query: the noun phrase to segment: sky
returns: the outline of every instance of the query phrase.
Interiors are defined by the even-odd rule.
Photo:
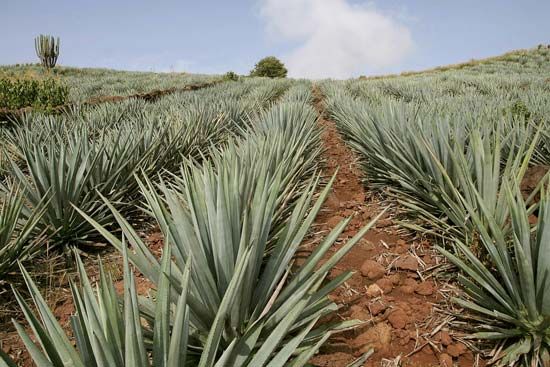
[[[117,0],[0,0],[0,64],[36,62],[33,37],[42,33],[61,37],[60,65],[85,67],[103,67],[126,70],[155,71],[184,71],[192,73],[219,74],[231,70],[241,74],[247,74],[260,58],[272,55],[281,59],[286,65],[291,77],[316,79],[327,78],[343,79],[363,75],[375,75],[423,69],[501,54],[514,49],[527,48],[550,43],[549,0],[390,0],[370,1],[348,0]]]

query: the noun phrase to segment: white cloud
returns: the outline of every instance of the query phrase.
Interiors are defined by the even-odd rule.
[[[268,32],[275,38],[282,38],[298,45],[290,53],[282,57],[289,70],[289,77],[321,78],[345,78],[370,72],[382,71],[400,62],[414,48],[410,30],[393,18],[368,5],[352,4],[347,0],[261,0],[261,15],[266,20]]]

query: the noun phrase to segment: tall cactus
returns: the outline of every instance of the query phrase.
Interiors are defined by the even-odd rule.
[[[40,35],[35,38],[35,48],[37,55],[40,59],[43,66],[48,69],[55,67],[59,53],[59,49],[60,41],[58,36],[56,41],[53,36],[44,35]]]

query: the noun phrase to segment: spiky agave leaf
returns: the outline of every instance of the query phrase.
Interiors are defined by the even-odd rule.
[[[233,175],[238,173],[233,171],[237,166],[242,180],[241,195],[251,195],[250,188],[256,178],[255,171],[260,167],[264,166],[272,177],[281,171],[281,182],[276,204],[272,233],[278,233],[282,225],[291,214],[293,204],[316,174],[319,164],[319,160],[322,150],[320,142],[320,131],[316,123],[317,115],[311,107],[300,103],[283,103],[275,106],[261,115],[252,120],[251,131],[246,134],[246,138],[232,142],[223,149],[212,154],[211,161],[216,171],[223,171]],[[181,180],[176,177],[174,181],[181,187]]]
[[[200,364],[206,366],[221,354],[232,365],[243,365],[258,360],[257,353],[265,354],[267,340],[271,349],[267,352],[272,353],[284,342],[310,322],[337,309],[326,296],[351,275],[345,274],[324,287],[323,281],[330,270],[369,229],[377,218],[370,223],[325,263],[319,266],[321,260],[342,232],[349,220],[345,220],[335,228],[304,264],[297,268],[289,281],[285,280],[298,247],[302,242],[330,189],[329,185],[308,213],[315,192],[316,182],[310,184],[296,203],[293,211],[269,255],[265,256],[282,176],[278,170],[273,177],[265,165],[257,167],[254,180],[246,181],[238,167],[230,167],[216,172],[207,164],[204,168],[190,167],[182,172],[182,188],[160,184],[160,195],[148,178],[143,181],[142,190],[153,215],[157,220],[166,240],[171,244],[174,261],[171,276],[175,289],[180,288],[177,281],[183,265],[192,259],[195,271],[191,275],[189,301],[191,325],[208,338]],[[160,280],[160,265],[136,232],[116,209],[107,202],[135,252],[129,255],[134,264],[155,284]],[[115,247],[121,250],[123,246],[121,241],[82,212]],[[313,330],[305,338],[300,347],[314,348],[322,337]],[[245,191],[246,182],[253,182]]]
[[[44,198],[38,202],[36,208],[30,209],[25,206],[24,197],[19,187],[15,186],[10,188],[0,187],[0,280],[2,280],[5,274],[13,269],[18,261],[25,261],[33,256],[37,251],[40,244],[44,241],[44,237],[41,232],[36,230],[38,224],[45,210],[44,206],[45,202]]]
[[[55,244],[84,242],[94,235],[93,228],[79,216],[72,206],[77,205],[92,215],[100,222],[106,225],[112,222],[112,216],[102,203],[97,200],[98,196],[91,184],[91,175],[94,167],[98,164],[100,156],[87,148],[88,141],[83,137],[72,146],[67,147],[52,141],[41,146],[35,146],[30,150],[25,152],[27,175],[16,165],[12,162],[12,171],[17,183],[24,188],[25,198],[33,207],[37,207],[44,197],[48,195],[48,201],[39,225],[48,235]]]
[[[293,282],[284,288],[294,253],[309,229],[329,189],[325,190],[312,211],[308,214],[317,182],[300,182],[312,174],[313,161],[319,153],[318,147],[308,153],[306,147],[318,138],[318,132],[312,130],[316,118],[315,114],[299,112],[304,105],[295,104],[276,110],[260,129],[240,146],[230,146],[202,168],[191,164],[169,183],[161,182],[158,188],[146,177],[141,184],[151,215],[156,218],[166,239],[172,243],[175,263],[173,278],[177,279],[178,270],[190,257],[200,271],[194,272],[190,297],[192,325],[204,335],[211,335],[218,349],[209,349],[210,358],[214,358],[222,349],[227,360],[235,359],[224,348],[235,348],[235,355],[242,354],[238,362],[243,363],[250,358],[255,346],[260,344],[295,305],[311,292],[315,294],[301,313],[300,320],[292,323],[285,335],[296,332],[313,320],[336,308],[326,297],[330,291],[346,280],[349,274],[344,274],[325,286],[319,287],[331,266],[326,265],[316,272],[315,267],[346,225],[339,226],[300,273],[301,282]],[[136,253],[131,259],[154,282],[158,281],[159,264],[126,220],[112,207],[124,232],[134,246]],[[239,288],[229,286],[235,282],[238,267],[248,250],[253,252],[242,266],[247,270]],[[314,348],[323,337],[316,329],[307,335],[304,345]],[[106,238],[121,250],[121,241],[100,226],[96,226]],[[222,302],[229,302],[227,316],[220,318],[218,311]],[[211,325],[223,321],[223,333],[211,334]],[[240,292],[239,297],[226,298],[229,289]],[[350,247],[346,247],[342,252],[337,253],[334,259],[340,258]],[[284,217],[279,210],[285,207],[288,214]],[[350,246],[358,241],[359,237],[350,242]],[[271,252],[266,258],[268,246]]]
[[[480,190],[497,217],[502,216],[503,198],[498,192],[502,182],[512,178],[521,180],[537,144],[540,130],[534,129],[534,135],[522,134],[522,128],[510,125],[506,131],[506,117],[493,124],[482,124],[480,117],[473,116],[464,122],[464,116],[438,111],[424,110],[421,106],[385,101],[379,106],[367,106],[360,100],[354,100],[345,94],[335,96],[331,103],[331,112],[350,145],[362,157],[370,183],[384,188],[404,205],[412,216],[419,220],[420,225],[403,223],[411,228],[440,235],[447,239],[459,237],[466,242],[475,235],[475,227],[463,202],[465,200],[472,206],[476,205],[474,190]]]
[[[138,171],[150,173],[174,167],[173,161],[192,154],[200,144],[190,138],[197,139],[196,129],[192,129],[185,126],[171,129],[152,127],[141,129],[123,129],[104,133],[92,140],[87,132],[78,130],[64,137],[60,136],[49,137],[46,141],[23,147],[25,162],[22,168],[13,163],[13,175],[18,183],[25,188],[25,199],[35,207],[46,194],[49,198],[45,213],[39,225],[47,231],[53,243],[84,243],[92,241],[95,230],[74,210],[73,205],[84,210],[105,226],[113,222],[110,212],[99,199],[98,192],[109,198],[120,209],[125,211],[132,210],[139,188],[134,176]],[[131,201],[122,205],[123,200]]]
[[[370,227],[371,223],[341,249],[326,263],[316,270],[318,262],[344,228],[345,222],[335,230],[297,273],[288,285],[278,290],[293,254],[287,246],[297,248],[328,192],[328,187],[302,225],[297,227],[290,225],[287,233],[300,232],[300,236],[290,236],[294,243],[279,247],[265,266],[271,271],[259,272],[260,278],[268,282],[251,283],[257,275],[254,270],[263,260],[251,262],[257,250],[250,244],[242,248],[229,283],[223,294],[200,349],[199,366],[211,367],[220,366],[303,366],[337,326],[330,327],[320,334],[312,329],[322,315],[331,310],[330,301],[324,299],[329,292],[347,278],[341,277],[325,286],[320,287],[327,273],[366,232]],[[14,289],[16,296],[40,344],[42,351],[35,345],[22,327],[16,323],[19,332],[33,358],[38,366],[63,365],[86,366],[106,365],[119,366],[148,366],[150,362],[145,345],[152,345],[152,356],[155,366],[183,366],[184,358],[188,358],[187,342],[190,328],[187,324],[198,312],[192,308],[202,290],[194,285],[197,271],[190,272],[187,265],[175,272],[171,269],[178,266],[170,260],[175,246],[171,247],[170,242],[173,238],[169,236],[157,274],[157,298],[153,308],[153,341],[149,343],[146,335],[152,334],[143,329],[133,275],[127,263],[127,256],[137,259],[141,256],[127,252],[125,241],[118,243],[124,256],[125,281],[123,302],[120,306],[112,282],[101,269],[98,289],[94,292],[81,262],[77,260],[82,287],[72,286],[77,315],[71,319],[78,349],[71,344],[24,269],[22,271],[42,321],[34,317],[28,305]],[[259,317],[232,328],[231,317],[243,307],[259,313]],[[256,292],[264,302],[258,304],[254,298],[245,296]],[[246,299],[257,305],[255,309],[242,303]],[[313,188],[304,197],[304,203],[311,199]],[[175,309],[175,315],[170,317],[169,309]],[[183,314],[188,303],[189,316]],[[295,350],[302,350],[298,356],[294,356]],[[138,243],[136,249],[142,251],[143,247]],[[231,339],[227,339],[227,332],[231,332]],[[124,229],[133,236],[137,234]],[[259,288],[264,283],[268,288]]]
[[[521,195],[517,181],[512,181],[505,184],[503,194],[509,209],[506,220],[510,221],[510,226],[502,226],[501,218],[496,218],[481,193],[477,193],[476,197],[480,211],[470,208],[470,213],[479,231],[481,241],[488,255],[489,265],[482,263],[463,242],[458,241],[456,245],[458,256],[440,248],[443,253],[465,273],[460,279],[468,297],[455,300],[461,305],[480,315],[480,319],[484,322],[480,327],[483,331],[475,333],[472,337],[485,339],[504,340],[506,347],[495,359],[498,365],[545,367],[550,363],[550,299],[548,291],[550,287],[550,269],[548,261],[550,254],[550,205],[547,186],[541,193],[537,224],[533,233],[529,220],[531,213]]]
[[[182,287],[174,303],[170,302],[172,289],[167,276],[170,272],[170,250],[167,246],[163,255],[161,281],[157,290],[158,300],[156,304],[156,318],[152,332],[145,329],[141,320],[134,276],[129,266],[126,252],[124,252],[124,296],[120,297],[116,292],[113,281],[100,264],[100,280],[95,290],[89,279],[80,258],[76,256],[81,286],[71,283],[72,292],[76,313],[71,319],[73,334],[76,340],[76,349],[57,321],[29,275],[22,266],[21,270],[41,319],[33,315],[30,307],[15,288],[14,293],[38,341],[40,348],[31,340],[30,336],[20,324],[14,321],[17,329],[30,354],[37,366],[139,366],[147,367],[152,365],[170,367],[186,366],[187,360],[192,361],[192,354],[188,353],[189,327],[188,309],[186,300],[190,271],[190,267],[186,266],[179,281]],[[152,362],[146,350],[147,338],[146,333],[152,336]],[[7,356],[3,355],[5,363],[12,363]]]

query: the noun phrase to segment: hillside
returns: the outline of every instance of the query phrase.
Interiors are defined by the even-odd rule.
[[[79,68],[60,66],[56,67],[52,72],[46,72],[40,65],[26,65],[0,66],[0,77],[19,78],[34,78],[38,79],[51,76],[64,82],[69,88],[69,101],[74,102],[82,102],[91,98],[110,96],[123,96],[149,92],[155,90],[164,90],[172,88],[181,88],[189,85],[209,82],[218,79],[220,76],[214,76],[180,73],[132,72],[97,68]]]
[[[448,72],[452,73],[461,72],[477,75],[482,74],[496,74],[504,72],[506,73],[521,74],[546,75],[550,72],[550,45],[540,45],[535,48],[510,51],[502,55],[477,60],[475,59],[465,62],[437,67],[420,71],[406,71],[399,74],[393,74],[361,78],[374,79],[382,79],[423,75],[443,73]]]
[[[25,366],[42,365],[128,366],[173,365],[203,366],[382,367],[486,366],[494,363],[516,367],[546,367],[549,353],[550,255],[550,49],[542,47],[420,72],[340,81],[317,81],[242,77],[237,80],[205,75],[145,73],[58,67],[50,75],[33,65],[0,67],[8,93],[15,79],[48,80],[67,87],[68,101],[60,107],[18,109],[0,128],[0,362]]]

